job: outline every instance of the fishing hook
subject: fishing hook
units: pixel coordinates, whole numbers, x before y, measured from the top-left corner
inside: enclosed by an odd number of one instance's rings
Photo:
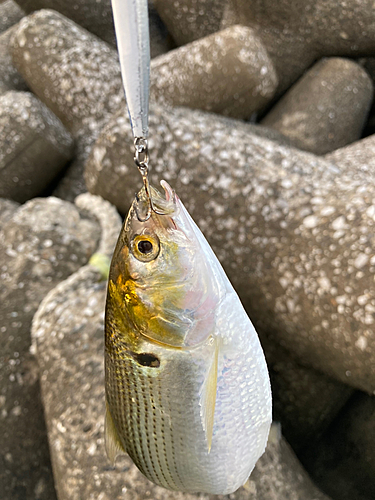
[[[135,209],[137,217],[140,222],[145,222],[150,219],[152,211],[158,215],[166,215],[165,213],[157,210],[154,205],[152,200],[150,187],[148,179],[148,167],[149,157],[147,139],[143,137],[135,137],[134,142],[135,152],[134,157],[134,161],[140,173],[141,173],[145,191],[147,203],[147,212],[145,218],[140,217],[138,210],[138,205]],[[137,193],[136,196],[137,206],[139,203],[139,198]]]

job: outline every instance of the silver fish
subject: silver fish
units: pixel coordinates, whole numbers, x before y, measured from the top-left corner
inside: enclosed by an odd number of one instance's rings
[[[152,197],[159,214],[152,211],[149,220],[140,221],[139,212],[148,201],[143,187],[133,203],[123,227],[111,262],[106,309],[105,373],[106,381],[106,447],[109,458],[113,461],[119,453],[126,452],[145,476],[155,483],[171,490],[225,494],[231,493],[245,483],[257,460],[264,452],[271,422],[271,392],[266,362],[256,333],[221,265],[203,235],[171,188],[163,181],[166,199],[152,189]]]

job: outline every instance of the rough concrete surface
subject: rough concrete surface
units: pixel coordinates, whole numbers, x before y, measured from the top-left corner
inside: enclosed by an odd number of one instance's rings
[[[274,129],[287,136],[295,147],[321,155],[345,146],[359,139],[361,135],[373,98],[373,85],[369,76],[361,66],[350,60],[341,58],[326,58],[317,63],[282,97],[260,123]]]
[[[177,44],[182,45],[199,39],[216,32],[219,31],[225,5],[225,0],[179,0],[172,2],[168,0],[154,0],[155,6]]]
[[[73,139],[57,117],[41,102],[32,93],[10,91],[0,96],[0,196],[10,198],[16,201],[23,202],[41,193],[61,170],[72,156],[73,152]]]
[[[322,57],[332,56],[357,57],[365,55],[373,55],[375,50],[375,13],[372,0],[348,0],[343,3],[335,0],[298,0],[291,3],[287,0],[279,0],[275,2],[271,0],[231,0],[227,3],[222,22],[222,28],[232,24],[240,24],[253,28],[264,44],[275,65],[280,84],[278,91],[281,95],[300,75],[316,61]]]
[[[1,33],[7,30],[12,26],[18,22],[24,15],[25,17],[25,13],[14,0],[7,0],[0,3],[0,33]]]
[[[28,13],[42,9],[52,9],[71,19],[79,25],[96,35],[111,45],[115,46],[116,42],[115,38],[111,6],[111,0],[75,0],[75,2],[63,0],[17,0],[17,3]]]
[[[4,32],[0,34],[0,66],[1,70],[0,75],[0,94],[10,90],[27,90],[27,85],[13,64],[10,52],[10,39],[17,26],[13,26]]]
[[[104,42],[66,18],[54,11],[42,10],[24,18],[19,25],[12,42],[12,53],[14,64],[25,79],[31,89],[60,119],[74,137],[77,146],[76,157],[57,192],[59,196],[72,199],[80,192],[86,191],[82,177],[83,163],[90,150],[92,143],[110,114],[116,110],[123,99],[123,92],[118,61],[117,53]]]
[[[353,172],[357,169],[367,172],[375,172],[375,135],[371,135],[350,145],[336,150],[326,155],[325,158],[329,161],[334,163],[347,170],[352,170]]]
[[[272,99],[278,83],[274,67],[260,40],[256,37],[251,29],[240,26],[233,26],[227,29],[211,35],[163,55],[155,59],[152,64],[151,81],[151,98],[161,103],[173,106],[186,106],[190,108],[202,109],[237,118],[250,118],[253,113],[263,108]]]
[[[1,221],[0,244],[0,260],[2,285],[0,289],[0,339],[2,347],[0,357],[0,428],[1,442],[0,465],[0,497],[5,500],[53,500],[55,496],[40,390],[37,361],[30,351],[30,332],[32,318],[39,304],[47,292],[85,263],[95,247],[98,231],[95,221],[82,217],[74,206],[55,198],[33,200],[18,208]]]
[[[61,120],[72,134],[77,144],[77,156],[57,192],[59,196],[70,199],[86,189],[82,177],[82,165],[100,131],[113,113],[117,111],[124,99],[117,53],[102,41],[54,11],[42,10],[22,20],[12,42],[12,54],[15,65],[32,90]],[[151,65],[153,87],[152,94],[158,99],[188,105],[205,107],[204,97],[210,96],[209,108],[222,99],[225,105],[216,105],[217,109],[244,116],[269,100],[276,83],[273,69],[261,45],[252,37],[256,50],[252,51],[248,45],[236,55],[238,64],[233,68],[232,56],[221,59],[221,64],[229,73],[228,81],[238,77],[243,89],[233,91],[237,98],[231,106],[229,92],[218,85],[217,80],[218,69],[207,72],[195,57],[178,63],[183,75],[177,69],[176,58],[180,59],[179,52],[154,59]],[[221,45],[231,32],[234,46],[239,45],[243,30],[235,27],[226,35],[220,34],[214,35],[211,41],[198,41],[197,48],[208,57],[207,44],[214,42]],[[194,78],[187,94],[180,93],[179,84],[182,78],[189,82],[192,67],[196,73],[206,71],[205,83],[211,85],[203,91],[200,78]],[[245,80],[250,74],[249,87],[245,90]],[[233,75],[238,65],[241,75]],[[246,112],[241,108],[246,97]],[[261,74],[256,76],[256,67]],[[175,97],[170,97],[173,88]]]
[[[55,113],[74,136],[78,139],[99,128],[107,113],[115,110],[123,97],[116,52],[96,37],[55,11],[41,10],[24,18],[19,24],[12,42],[12,54],[14,63],[29,84],[30,88]]]
[[[357,57],[363,55],[373,55],[375,47],[374,36],[374,14],[371,1],[366,0],[359,3],[355,0],[347,1],[343,7],[333,0],[303,1],[294,2],[292,9],[287,1],[278,1],[276,5],[273,1],[259,2],[252,0],[211,1],[183,0],[172,2],[164,0],[155,0],[155,4],[159,13],[178,44],[182,45],[204,37],[234,24],[239,24],[253,28],[264,44],[277,69],[277,74],[280,82],[279,93],[284,91],[316,60],[325,56],[338,56]],[[114,46],[113,26],[109,0],[80,0],[78,5],[60,0],[18,0],[28,13],[37,9],[53,8],[105,40]]]

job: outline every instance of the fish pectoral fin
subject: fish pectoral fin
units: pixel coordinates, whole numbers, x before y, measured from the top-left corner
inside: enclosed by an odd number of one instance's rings
[[[126,452],[121,442],[114,424],[113,419],[111,415],[108,407],[108,403],[106,402],[105,427],[105,447],[108,458],[113,466],[116,460],[117,456]]]
[[[213,340],[213,351],[211,360],[211,364],[207,373],[207,375],[202,388],[200,402],[201,409],[200,414],[203,428],[205,432],[208,449],[208,453],[210,453],[212,442],[215,407],[216,403],[217,383],[218,363],[219,347],[220,341],[215,337]]]

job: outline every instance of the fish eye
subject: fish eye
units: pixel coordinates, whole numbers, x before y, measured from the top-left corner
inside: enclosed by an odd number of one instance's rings
[[[138,242],[137,246],[139,251],[143,254],[147,254],[151,252],[152,252],[153,246],[151,241],[147,240],[142,240]]]
[[[133,239],[131,243],[131,250],[136,259],[142,262],[149,262],[155,259],[159,255],[160,247],[160,243],[158,237],[155,235],[144,234],[140,235],[136,235]]]

